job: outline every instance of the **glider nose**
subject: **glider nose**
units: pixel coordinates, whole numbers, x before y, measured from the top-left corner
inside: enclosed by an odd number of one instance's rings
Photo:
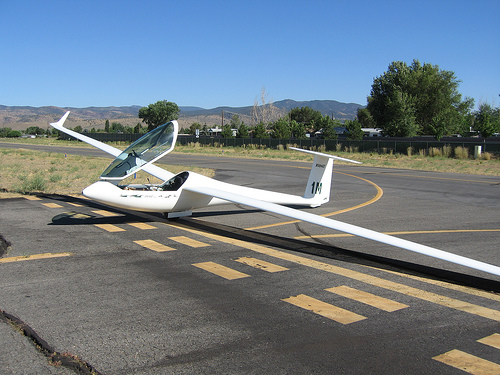
[[[99,200],[103,199],[107,196],[107,192],[110,190],[109,188],[114,186],[108,182],[103,181],[99,181],[85,188],[82,192],[82,194],[86,197],[90,199]]]

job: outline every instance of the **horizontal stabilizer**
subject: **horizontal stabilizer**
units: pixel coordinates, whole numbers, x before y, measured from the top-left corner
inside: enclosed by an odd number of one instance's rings
[[[312,154],[312,155],[324,157],[336,160],[349,162],[357,164],[362,164],[362,162],[357,161],[328,154],[302,149],[301,148],[289,147],[289,149],[302,152],[305,153]]]

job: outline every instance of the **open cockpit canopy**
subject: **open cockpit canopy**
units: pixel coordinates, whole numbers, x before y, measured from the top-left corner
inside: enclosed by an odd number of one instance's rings
[[[175,146],[178,130],[177,122],[168,122],[147,133],[124,150],[106,169],[99,178],[106,180],[121,180],[129,176],[143,168],[147,164],[152,163],[172,151]]]

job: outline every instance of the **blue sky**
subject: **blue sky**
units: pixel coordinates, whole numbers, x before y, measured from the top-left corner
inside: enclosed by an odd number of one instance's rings
[[[278,101],[284,99],[304,100],[327,99],[365,104],[375,77],[382,75],[392,61],[410,61],[417,59],[453,71],[462,82],[458,90],[464,95],[498,106],[500,101],[500,0],[454,1],[314,1],[189,1],[154,1],[150,0],[132,1],[48,1],[0,0],[0,105],[15,105],[72,107],[146,105],[161,100],[173,101],[181,106],[189,105],[210,108],[221,106],[251,106],[264,87],[271,100]]]

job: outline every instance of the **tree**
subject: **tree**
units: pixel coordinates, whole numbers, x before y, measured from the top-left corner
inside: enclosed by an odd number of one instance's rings
[[[242,123],[242,122],[237,114],[235,114],[231,117],[230,124],[231,128],[234,129],[238,129]]]
[[[238,129],[237,136],[237,138],[249,138],[249,130],[247,126],[242,122]]]
[[[390,114],[390,120],[384,128],[385,133],[397,137],[412,137],[418,134],[419,127],[415,119],[415,112],[414,101],[412,97],[406,93],[398,90],[391,92],[391,97],[387,102],[387,107],[386,111]]]
[[[368,128],[372,128],[376,125],[375,124],[374,120],[371,114],[367,108],[359,108],[357,112],[357,119],[361,125],[361,127]]]
[[[82,126],[78,125],[76,126],[72,129],[76,132],[81,133],[82,131]]]
[[[196,122],[194,123],[192,123],[189,128],[189,134],[194,135],[196,134],[196,131],[197,129],[200,130],[202,129],[202,125],[200,123]]]
[[[346,127],[347,133],[347,138],[351,140],[362,140],[364,133],[361,127],[361,123],[357,120],[349,120],[345,122],[344,126]]]
[[[292,131],[291,133],[291,128],[286,118],[280,118],[279,120],[275,121],[272,127],[272,131],[271,135],[273,138],[280,139],[287,139],[291,137]]]
[[[259,122],[255,127],[253,133],[253,137],[256,138],[269,138],[269,135],[265,126],[262,122]]]
[[[321,126],[319,124],[323,117],[320,111],[313,110],[312,108],[305,106],[307,107],[297,107],[290,110],[289,115],[290,121],[295,121],[303,124],[307,128],[311,128],[315,131],[321,130]]]
[[[222,138],[232,138],[234,137],[233,132],[231,125],[232,124],[224,124],[223,128],[222,129],[221,134]]]
[[[464,101],[458,91],[459,81],[455,76],[455,72],[440,70],[437,65],[426,64],[422,65],[418,60],[414,60],[410,66],[400,61],[392,62],[384,74],[374,80],[368,102],[367,109],[373,118],[375,125],[385,130],[386,134],[393,136],[409,136],[419,134],[431,134],[439,138],[443,135],[455,133],[458,125],[471,110],[473,105],[473,100],[467,97]]]
[[[281,115],[281,111],[275,107],[272,100],[268,99],[268,95],[264,87],[261,91],[260,102],[256,98],[252,109],[252,115],[253,123],[256,124],[263,123],[261,124],[267,125],[278,119]]]
[[[111,133],[121,133],[125,132],[125,128],[122,124],[117,122],[113,122],[111,125],[110,130]]]
[[[110,126],[108,118],[105,122],[104,132],[105,131],[107,133],[111,132],[110,131]]]
[[[0,137],[7,137],[7,134],[13,130],[9,127],[3,127],[5,128],[0,128]]]
[[[31,126],[26,129],[25,134],[36,135],[41,135],[45,134],[45,130],[44,129],[37,126]]]
[[[488,103],[484,103],[479,106],[478,112],[476,110],[473,126],[474,130],[481,133],[482,137],[487,138],[500,131],[499,117],[498,115],[500,108],[493,109]]]
[[[305,125],[294,120],[293,119],[290,123],[291,133],[292,131],[292,137],[298,139],[305,139],[306,137],[306,132]]]
[[[14,130],[10,130],[4,135],[8,138],[14,138],[21,137],[22,133],[20,131]]]
[[[144,133],[144,130],[141,124],[142,123],[137,123],[135,127],[133,129],[133,133],[137,134]]]
[[[336,127],[341,125],[338,121],[334,120],[333,120],[328,116],[322,116],[320,120],[318,121],[317,125],[319,128],[319,130],[322,130],[324,140],[325,139],[337,139],[338,137],[337,132],[335,128]]]
[[[155,102],[154,104],[149,104],[148,107],[143,107],[139,109],[138,117],[142,119],[148,126],[148,131],[152,130],[159,126],[168,122],[169,121],[178,119],[179,114],[180,110],[177,104],[164,100]]]

